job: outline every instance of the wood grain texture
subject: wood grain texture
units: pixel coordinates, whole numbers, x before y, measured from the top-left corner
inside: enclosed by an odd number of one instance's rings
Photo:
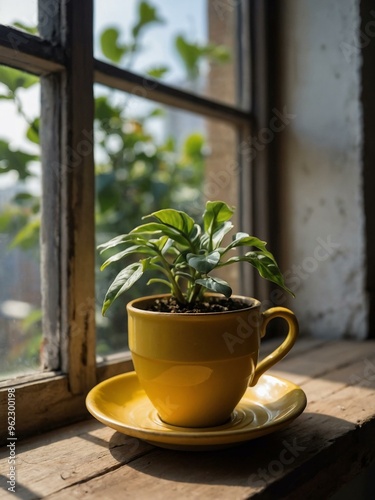
[[[61,309],[60,304],[61,300],[60,279],[61,262],[60,253],[60,221],[61,217],[60,194],[60,185],[61,161],[60,140],[61,112],[61,75],[52,74],[41,79],[41,99],[44,104],[41,109],[41,158],[43,174],[42,179],[41,223],[40,236],[41,272],[41,280],[43,323],[43,345],[41,351],[41,364],[44,370],[59,370],[61,357],[60,353],[61,347],[60,329],[61,321]]]
[[[17,434],[18,438],[29,437],[31,432],[34,434],[41,433],[59,426],[63,423],[75,422],[81,419],[86,418],[88,414],[85,405],[85,395],[81,395],[73,396],[70,391],[68,385],[67,377],[63,375],[56,375],[48,378],[21,384],[10,384],[9,387],[15,387],[16,391],[16,418]],[[7,427],[4,423],[6,422],[7,408],[7,390],[0,390],[0,445],[4,444],[6,439]]]
[[[64,2],[62,14],[63,18],[62,43],[67,55],[67,62],[63,85],[62,100],[62,111],[61,200],[62,207],[61,236],[62,268],[61,276],[62,296],[62,335],[62,370],[68,374],[70,390],[75,394],[83,393],[93,386],[96,380],[95,351],[95,226],[94,222],[95,188],[93,145],[93,126],[94,112],[93,89],[93,42],[92,27],[93,9],[92,0],[82,2]]]
[[[7,389],[11,387],[16,389],[17,429],[17,435],[20,439],[61,426],[62,422],[66,424],[84,419],[89,415],[85,406],[86,391],[80,394],[72,395],[66,375],[55,372],[38,373],[0,382],[0,446],[6,444],[6,426],[1,423],[6,422],[7,400]],[[97,383],[116,375],[132,370],[133,366],[129,352],[118,355],[111,355],[104,361],[98,363],[97,372]]]
[[[375,342],[323,342],[316,339],[299,341],[294,351],[278,365],[278,375],[293,381],[300,380],[309,402],[305,412],[285,429],[253,441],[229,449],[206,452],[183,452],[159,449],[137,439],[120,434],[92,420],[73,425],[17,444],[18,464],[18,491],[22,499],[47,498],[53,500],[71,498],[91,498],[182,499],[201,498],[234,499],[257,498],[266,499],[285,498],[293,500],[327,498],[375,459]],[[6,470],[7,449],[0,460],[1,471]],[[267,351],[272,350],[277,343],[276,339],[263,348]],[[12,497],[5,492],[4,499]]]
[[[0,63],[4,64],[42,76],[54,72],[59,72],[64,70],[65,62],[65,57],[61,46],[53,45],[37,37],[10,27],[0,25]]]

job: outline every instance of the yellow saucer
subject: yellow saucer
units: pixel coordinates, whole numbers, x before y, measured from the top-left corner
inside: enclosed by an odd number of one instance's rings
[[[86,397],[86,406],[90,413],[98,420],[104,424],[122,433],[135,437],[164,448],[191,450],[203,450],[226,447],[259,437],[271,433],[284,427],[302,413],[306,406],[306,396],[302,389],[289,381],[270,375],[263,375],[255,387],[249,387],[227,423],[219,426],[207,428],[189,428],[172,426],[162,421],[140,385],[135,371],[110,378],[94,387]]]

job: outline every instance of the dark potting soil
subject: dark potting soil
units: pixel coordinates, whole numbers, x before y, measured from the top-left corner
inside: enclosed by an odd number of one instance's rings
[[[148,307],[148,310],[159,312],[174,313],[210,313],[231,311],[243,309],[249,307],[249,304],[239,300],[240,299],[222,298],[210,297],[202,301],[191,305],[178,303],[176,299],[169,297],[159,299],[155,299],[154,303]]]

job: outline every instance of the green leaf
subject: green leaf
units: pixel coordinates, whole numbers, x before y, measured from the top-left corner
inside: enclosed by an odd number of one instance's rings
[[[194,282],[196,283],[202,286],[203,286],[209,290],[214,292],[223,294],[225,297],[229,298],[232,294],[232,290],[228,283],[223,280],[219,278],[215,278],[209,277],[208,278],[198,279]]]
[[[188,264],[201,274],[207,274],[216,267],[220,260],[220,253],[216,251],[210,253],[206,255],[200,255],[188,254],[187,256]]]
[[[188,215],[184,212],[173,209],[163,209],[153,213],[147,216],[143,217],[143,219],[150,217],[154,217],[158,219],[162,223],[172,227],[182,232],[186,235],[189,236],[191,232],[194,227],[194,220]]]
[[[109,249],[125,243],[128,241],[127,238],[128,234],[122,234],[124,235],[119,235],[109,240],[108,241],[97,246],[97,249],[101,251],[99,252],[102,253],[107,250]]]
[[[101,266],[100,270],[103,270],[109,265],[120,260],[128,255],[133,254],[142,254],[157,255],[156,251],[151,248],[144,245],[133,245],[126,249],[113,255],[106,260]]]
[[[177,230],[173,227],[162,223],[152,222],[139,226],[131,231],[130,235],[155,235],[163,233],[173,240],[180,244],[184,246],[188,246],[189,242],[187,238],[181,231]]]
[[[102,122],[108,123],[111,119],[115,118],[119,118],[120,112],[115,106],[111,105],[109,98],[106,96],[99,96],[95,98],[95,118]]]
[[[138,235],[126,234],[122,234],[124,235],[119,235],[113,238],[108,241],[97,246],[97,249],[102,253],[106,251],[119,245],[126,244],[130,242],[136,244],[147,244],[147,240]]]
[[[165,110],[164,110],[161,108],[154,108],[147,116],[147,118],[162,117],[166,115]]]
[[[11,92],[15,92],[19,88],[28,88],[35,84],[39,81],[38,77],[22,71],[12,68],[5,66],[0,66],[0,82],[7,86]]]
[[[40,218],[30,220],[25,226],[21,227],[23,228],[16,234],[11,243],[10,248],[20,247],[24,249],[32,248],[37,245],[39,238],[40,222]]]
[[[36,198],[35,196],[29,193],[25,192],[19,192],[18,194],[13,197],[12,201],[22,206],[29,206],[35,202]]]
[[[101,214],[103,214],[107,211],[116,210],[120,202],[122,194],[116,181],[116,177],[114,171],[102,173],[96,176],[96,183],[97,199]]]
[[[165,140],[165,143],[160,147],[161,151],[164,151],[170,153],[174,153],[176,150],[176,140],[174,137],[170,136]]]
[[[228,232],[232,230],[233,226],[233,224],[229,221],[222,223],[214,233],[213,232],[212,239],[212,245],[214,249],[217,249],[220,245],[224,237]]]
[[[110,286],[106,294],[103,305],[102,310],[103,317],[112,303],[116,299],[133,285],[143,274],[143,268],[142,263],[133,263],[121,271],[116,277]]]
[[[239,256],[228,259],[224,265],[230,264],[243,261],[248,262],[256,268],[261,276],[266,279],[274,283],[275,283],[288,292],[294,297],[294,293],[286,286],[283,276],[274,259],[265,254],[261,251],[252,251],[247,253],[243,256]]]
[[[144,272],[149,270],[158,271],[164,271],[161,265],[157,263],[160,259],[156,257],[149,257],[144,259],[143,259],[139,262],[142,264],[143,270]]]
[[[221,64],[228,63],[231,59],[231,54],[229,48],[224,45],[216,45],[212,43],[201,47],[201,51],[202,55],[204,55],[213,62]]]
[[[13,26],[22,30],[30,34],[35,35],[38,33],[38,28],[34,26],[25,25],[25,24],[16,21],[16,22],[13,23]]]
[[[215,47],[215,48],[211,54],[213,60],[222,64],[230,62],[232,58],[231,52],[230,51],[227,46],[221,45],[220,45]]]
[[[22,323],[22,327],[26,332],[30,330],[34,325],[41,321],[43,317],[43,313],[41,309],[34,309],[23,319]]]
[[[161,237],[157,239],[152,239],[148,242],[151,244],[158,249],[158,250],[163,252],[164,253],[173,243],[167,235]]]
[[[34,143],[39,144],[40,140],[39,140],[40,120],[39,118],[35,118],[30,125],[27,131],[26,136],[30,141]]]
[[[158,66],[160,67],[156,67],[148,69],[146,73],[151,77],[157,79],[162,78],[169,70],[170,69],[166,66]]]
[[[183,35],[178,35],[175,39],[175,46],[180,57],[186,70],[187,74],[189,78],[194,79],[199,75],[199,65],[198,65],[201,54],[199,47],[195,44],[191,44],[185,39]]]
[[[151,222],[149,223],[143,224],[133,229],[129,234],[132,235],[161,235],[161,233],[164,229],[164,225],[161,224],[157,222]]]
[[[29,154],[22,151],[18,150],[13,151],[9,149],[9,143],[5,141],[0,139],[0,174],[8,172],[13,170],[17,171],[21,181],[32,175],[29,171],[27,167],[29,162],[37,160],[38,156]]]
[[[239,232],[234,235],[233,240],[226,248],[225,251],[227,251],[233,248],[244,246],[254,247],[260,249],[266,255],[271,259],[275,260],[271,252],[269,252],[266,248],[267,243],[255,237],[243,232]]]
[[[177,52],[180,57],[189,78],[193,80],[199,76],[200,70],[200,61],[207,60],[222,64],[230,61],[231,57],[230,52],[226,46],[213,44],[201,45],[189,42],[182,34],[176,36],[175,41],[175,45]]]
[[[2,209],[0,212],[0,233],[4,233],[10,230],[10,229],[14,223],[15,218],[14,209],[12,206],[6,206],[8,207]]]
[[[138,21],[133,28],[132,32],[134,39],[137,39],[142,29],[147,25],[151,23],[164,23],[164,20],[158,16],[157,9],[149,4],[148,2],[144,1],[139,3],[138,12]]]
[[[130,49],[126,44],[119,44],[120,33],[118,29],[114,27],[110,27],[103,31],[100,38],[101,50],[104,56],[108,59],[115,63],[119,63],[122,58]]]
[[[175,241],[168,237],[168,238],[162,249],[162,253],[163,255],[167,255],[169,253],[175,253],[179,254],[178,250],[173,246]]]
[[[186,139],[183,145],[183,152],[185,156],[191,160],[202,157],[202,152],[205,142],[204,136],[200,133],[191,133]]]
[[[197,225],[196,222],[190,234],[190,238],[193,244],[194,243],[199,242],[199,240],[201,236],[202,230],[198,223]]]
[[[227,204],[221,201],[208,201],[206,204],[206,208],[203,216],[204,230],[210,234],[213,234],[218,228],[220,224],[227,221],[231,218],[234,213],[234,208],[229,207]]]

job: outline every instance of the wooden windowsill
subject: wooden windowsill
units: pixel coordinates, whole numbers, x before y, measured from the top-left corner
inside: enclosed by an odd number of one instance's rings
[[[308,405],[304,413],[285,429],[235,447],[222,450],[199,452],[175,451],[158,448],[110,429],[92,419],[24,440],[16,442],[16,497],[24,499],[47,498],[55,500],[80,497],[87,498],[185,499],[192,498],[239,499],[252,498],[326,498],[375,460],[375,342],[331,341],[301,339],[286,359],[278,364],[278,371],[271,372],[301,386],[307,395]],[[7,491],[9,449],[3,448],[1,455],[1,498],[15,498],[13,493]]]

